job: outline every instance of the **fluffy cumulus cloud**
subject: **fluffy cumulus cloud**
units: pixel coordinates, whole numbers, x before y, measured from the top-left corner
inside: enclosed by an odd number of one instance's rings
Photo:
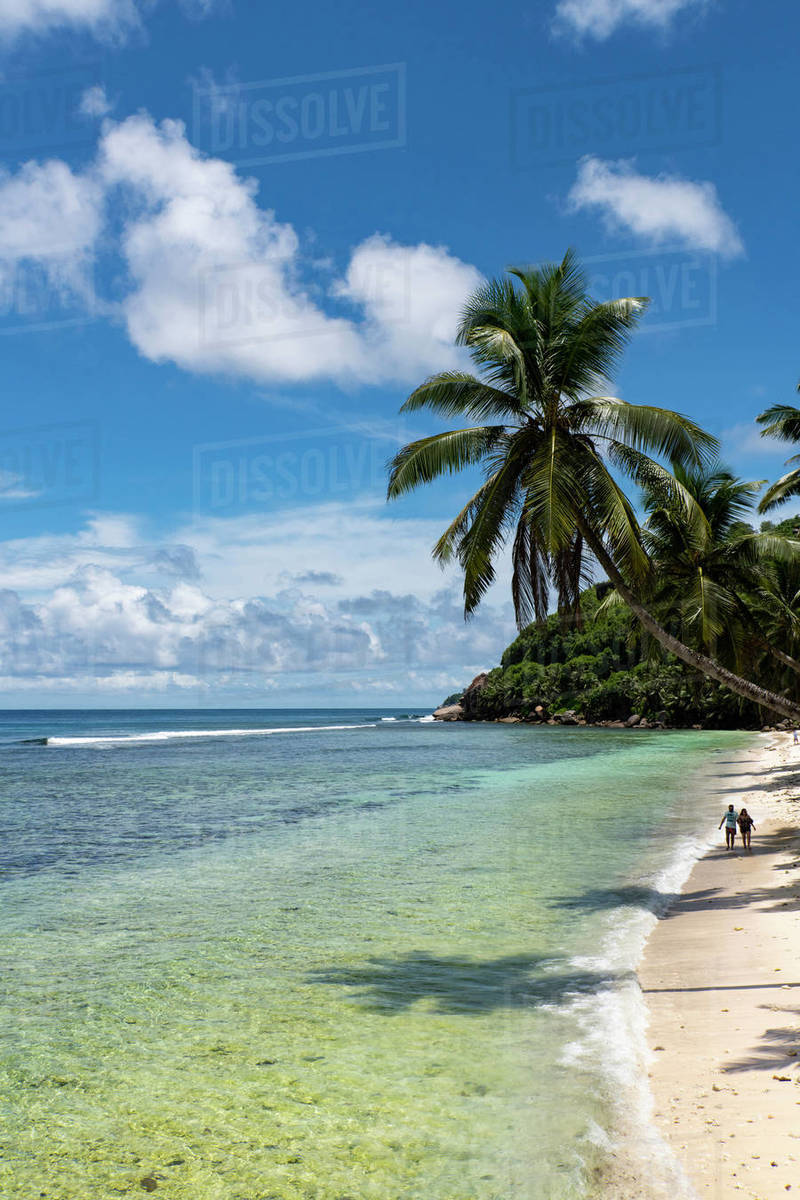
[[[0,34],[13,37],[23,33],[44,33],[57,28],[84,28],[96,34],[105,35],[114,34],[136,25],[138,18],[136,5],[130,0],[0,0]]]
[[[400,246],[384,236],[374,235],[355,248],[343,279],[334,284],[333,293],[360,307],[363,313],[362,337],[371,375],[382,369],[390,378],[406,379],[457,365],[458,359],[453,344],[459,314],[466,298],[481,280],[479,272],[440,248],[428,245]]]
[[[329,289],[344,311],[338,314],[321,304],[315,280],[306,281],[307,269],[294,228],[257,204],[255,181],[240,178],[228,162],[203,156],[188,143],[182,123],[167,121],[158,126],[142,115],[109,129],[103,139],[99,169],[107,188],[120,187],[138,199],[138,210],[125,227],[121,246],[134,286],[122,305],[130,338],[144,356],[199,371],[224,372],[264,381],[303,381],[326,378],[350,383],[414,378],[420,372],[453,363],[452,337],[460,308],[479,274],[440,248],[400,246],[376,236],[355,248],[343,279]]]
[[[708,0],[558,0],[555,19],[557,28],[600,40],[605,40],[621,26],[629,24],[661,30],[667,29],[681,11],[704,8]]]
[[[94,254],[102,223],[102,189],[91,175],[76,174],[61,160],[50,160],[42,163],[26,162],[15,175],[0,170],[0,292],[11,307],[8,297],[44,286],[75,298],[91,310],[96,302],[93,284]]]
[[[300,379],[341,372],[357,359],[358,339],[346,320],[330,319],[316,307],[294,274],[299,242],[293,229],[256,205],[254,183],[239,178],[231,165],[221,160],[205,158],[191,147],[179,122],[165,122],[158,128],[148,117],[136,117],[108,130],[101,146],[99,171],[108,188],[120,188],[135,199],[137,213],[125,224],[121,247],[133,285],[122,306],[130,338],[143,355],[156,361],[172,361],[188,369],[235,372],[261,378]]]
[[[339,278],[332,279],[327,261],[304,253],[294,228],[258,202],[257,185],[224,160],[202,155],[189,142],[180,121],[156,122],[142,114],[119,123],[105,122],[95,163],[77,176],[64,162],[27,163],[17,174],[0,176],[0,272],[24,259],[76,282],[84,279],[104,231],[109,246],[114,235],[127,287],[115,307],[139,353],[156,362],[172,362],[187,370],[290,383],[324,379],[347,385],[414,380],[424,373],[457,364],[453,338],[461,306],[481,276],[442,247],[399,245],[386,236],[372,235],[354,249]],[[98,116],[107,102],[104,96],[86,94],[83,109]],[[112,211],[117,221],[103,225]]]
[[[624,230],[654,246],[670,243],[717,253],[727,259],[743,254],[744,247],[735,225],[722,207],[714,185],[710,182],[692,181],[669,175],[649,176],[638,173],[633,163],[626,161],[609,162],[593,157],[581,160],[576,180],[568,195],[568,206],[571,211],[588,210],[598,212],[612,231]]]
[[[7,693],[39,691],[40,695],[114,693],[191,695],[257,701],[274,693],[352,698],[439,696],[495,662],[514,630],[508,602],[491,600],[475,622],[464,624],[457,579],[441,575],[428,559],[433,522],[411,522],[398,539],[398,522],[388,521],[369,508],[356,506],[335,543],[336,516],[333,509],[320,513],[319,547],[328,542],[330,560],[342,561],[355,533],[360,544],[354,571],[346,582],[332,570],[294,571],[282,537],[250,519],[212,520],[175,533],[194,540],[148,543],[135,522],[122,516],[96,519],[77,534],[0,543],[0,560],[6,585],[0,594],[0,680]],[[412,557],[419,568],[412,595],[407,589]],[[290,527],[309,516],[299,510],[288,518]],[[399,562],[392,559],[391,545],[399,541]]]

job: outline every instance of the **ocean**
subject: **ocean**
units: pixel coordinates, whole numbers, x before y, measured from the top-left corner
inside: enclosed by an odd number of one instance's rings
[[[0,1195],[17,1200],[97,1200],[154,1190],[174,1200],[577,1200],[603,1195],[611,1164],[640,1153],[655,1186],[672,1171],[667,1150],[649,1127],[644,1010],[634,971],[647,933],[717,828],[719,800],[704,787],[703,773],[753,742],[750,734],[435,723],[421,711],[251,710],[12,712],[0,713],[0,1107]]]

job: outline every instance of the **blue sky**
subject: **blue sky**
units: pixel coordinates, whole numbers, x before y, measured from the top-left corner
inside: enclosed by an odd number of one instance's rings
[[[557,259],[570,244],[584,257],[597,296],[649,293],[654,302],[616,383],[623,398],[686,410],[723,439],[725,459],[747,477],[776,477],[785,451],[755,437],[751,419],[769,403],[791,402],[795,384],[797,149],[793,53],[800,27],[796,7],[782,0],[760,11],[744,0],[572,0],[452,4],[259,6],[209,0],[22,0],[0,12],[0,330],[4,359],[5,413],[0,438],[3,588],[0,610],[0,679],[5,705],[429,704],[495,661],[513,632],[505,566],[477,619],[463,624],[457,578],[433,567],[428,549],[470,486],[457,478],[387,509],[383,464],[402,440],[437,426],[397,415],[404,396],[424,375],[460,362],[451,342],[459,307],[475,282],[514,263]]]

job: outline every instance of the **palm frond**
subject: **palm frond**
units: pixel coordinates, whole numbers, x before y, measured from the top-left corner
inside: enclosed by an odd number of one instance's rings
[[[513,418],[521,413],[518,397],[512,393],[495,388],[474,376],[464,372],[450,371],[433,376],[415,389],[401,407],[400,412],[407,412],[428,409],[447,417],[460,416],[481,421],[491,418]]]
[[[499,470],[490,476],[461,510],[436,542],[433,549],[433,557],[443,566],[450,562],[457,551],[458,544],[466,533],[480,505],[486,497],[498,478]]]
[[[769,407],[755,419],[762,426],[761,437],[770,437],[791,442],[800,442],[800,408],[788,405],[778,404]]]
[[[581,400],[570,406],[569,416],[575,419],[577,426],[588,433],[624,442],[632,448],[664,457],[675,464],[701,467],[718,448],[719,442],[689,418],[681,414],[654,406],[630,404],[615,397],[599,396]]]
[[[524,461],[512,455],[494,476],[489,487],[483,490],[468,527],[458,541],[456,551],[464,573],[463,590],[466,616],[473,614],[495,577],[493,561],[496,552],[520,513],[521,501],[517,494]]]
[[[388,488],[388,498],[393,499],[444,474],[452,474],[468,466],[480,463],[504,435],[504,426],[484,426],[441,433],[412,442],[400,450],[389,463],[390,474]]]
[[[578,318],[569,330],[569,334],[555,348],[553,372],[557,391],[572,399],[576,399],[610,379],[637,323],[649,303],[647,297],[629,297],[600,303],[585,300]]]
[[[767,489],[758,506],[758,512],[763,514],[770,511],[779,506],[793,496],[800,494],[800,469],[794,469],[784,475]]]

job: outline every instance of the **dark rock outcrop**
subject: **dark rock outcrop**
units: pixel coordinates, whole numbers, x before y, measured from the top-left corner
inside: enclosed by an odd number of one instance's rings
[[[478,713],[478,702],[481,692],[486,685],[488,678],[488,673],[484,672],[476,676],[464,691],[462,702],[464,713],[464,719],[480,719]]]

